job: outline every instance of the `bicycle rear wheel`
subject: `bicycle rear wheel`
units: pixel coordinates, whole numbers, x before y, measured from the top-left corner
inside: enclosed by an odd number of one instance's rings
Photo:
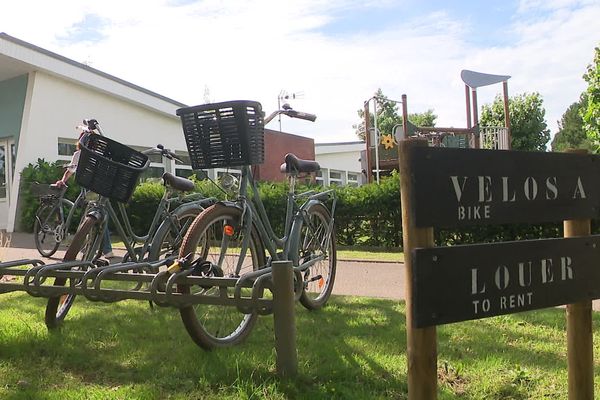
[[[101,224],[93,217],[87,216],[75,234],[70,245],[65,254],[63,261],[72,261],[78,259],[85,261],[93,261],[100,257],[101,231],[100,233]],[[49,298],[47,304],[45,314],[45,320],[46,326],[50,329],[58,327],[62,322],[71,308],[75,299],[75,295],[69,294],[58,297]],[[67,281],[65,278],[56,278],[54,282],[54,286],[64,286]]]
[[[60,244],[60,240],[56,240],[58,233],[60,239],[60,230],[63,222],[61,219],[60,208],[60,204],[58,201],[41,205],[36,214],[34,225],[34,238],[36,247],[39,253],[45,257],[51,257],[57,250]]]
[[[325,305],[331,294],[335,278],[336,268],[336,247],[334,229],[329,234],[329,227],[331,216],[324,205],[318,203],[309,207],[307,211],[307,217],[302,226],[297,255],[299,265],[319,257],[323,258],[316,262],[303,272],[304,285],[300,300],[304,307],[311,310],[318,309]]]
[[[249,245],[242,266],[238,269],[242,241],[246,233],[241,224],[241,211],[237,208],[216,204],[206,209],[194,220],[185,237],[180,250],[180,257],[188,257],[188,262],[194,263],[199,260],[210,261],[210,268],[201,276],[212,276],[237,277],[264,266],[264,252],[262,244],[254,227],[250,231]],[[186,330],[196,344],[207,350],[217,347],[225,347],[240,343],[248,336],[257,319],[257,313],[241,314],[236,307],[219,305],[200,304],[181,308],[180,313]],[[191,293],[218,298],[233,293],[233,288],[178,285],[178,291],[182,293]]]

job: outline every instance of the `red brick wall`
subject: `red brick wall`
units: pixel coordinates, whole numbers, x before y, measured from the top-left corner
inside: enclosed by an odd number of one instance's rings
[[[255,180],[268,181],[281,181],[285,180],[285,174],[280,172],[280,165],[284,162],[284,158],[287,153],[292,153],[302,159],[315,160],[315,148],[313,139],[287,133],[265,129],[264,133],[265,145],[265,162],[257,167],[254,171]]]

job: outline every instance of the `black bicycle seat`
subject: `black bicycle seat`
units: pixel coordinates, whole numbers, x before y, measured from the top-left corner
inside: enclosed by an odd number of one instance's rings
[[[182,177],[178,177],[170,173],[166,172],[162,176],[164,183],[169,186],[177,190],[184,191],[193,191],[195,187],[194,183],[188,179]]]
[[[304,160],[299,158],[292,153],[288,153],[285,157],[285,162],[281,165],[280,170],[283,173],[308,173],[315,172],[320,170],[320,166],[318,162],[311,160]]]

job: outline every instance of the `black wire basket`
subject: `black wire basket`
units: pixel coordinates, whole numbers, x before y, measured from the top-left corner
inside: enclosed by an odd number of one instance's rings
[[[75,176],[78,184],[91,191],[121,202],[127,202],[135,189],[139,176],[148,166],[148,156],[106,137],[95,134],[89,134],[80,141],[81,152]]]
[[[41,184],[36,182],[30,183],[30,193],[35,197],[49,197],[54,196],[58,197],[64,189],[55,186],[51,186],[51,185],[47,183]]]
[[[184,134],[193,169],[204,169],[245,165],[254,165],[264,163],[264,125],[262,108],[260,103],[253,101],[230,101],[177,109],[176,113],[181,119]]]

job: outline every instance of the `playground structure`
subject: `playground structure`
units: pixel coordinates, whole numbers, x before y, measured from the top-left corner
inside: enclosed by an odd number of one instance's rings
[[[369,101],[376,98],[374,97],[366,101],[364,105],[366,140],[366,150],[361,153],[362,168],[366,174],[367,182],[371,183],[374,174],[378,179],[380,171],[390,171],[398,168],[398,153],[397,148],[399,141],[406,137],[418,137],[427,139],[430,146],[439,147],[506,150],[510,150],[511,146],[510,120],[508,104],[508,75],[495,75],[466,70],[461,70],[461,78],[465,85],[466,112],[467,128],[443,127],[422,127],[412,124],[408,119],[407,95],[402,95],[401,101],[392,101],[402,105],[402,124],[396,125],[393,132],[380,135],[377,128],[377,123],[375,119],[375,126],[371,131],[370,124]],[[505,121],[503,127],[480,127],[477,96],[477,88],[494,84],[502,82]]]

